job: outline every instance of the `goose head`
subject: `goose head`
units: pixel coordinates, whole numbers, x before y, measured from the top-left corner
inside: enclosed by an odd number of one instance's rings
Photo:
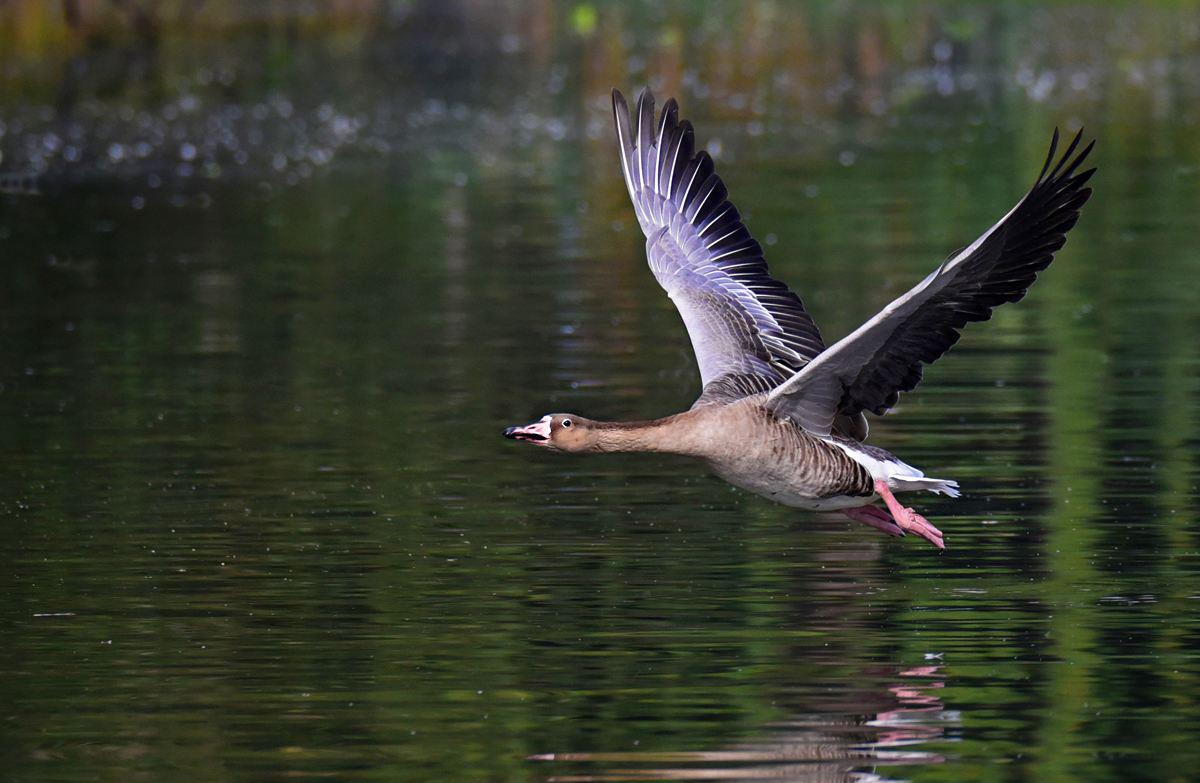
[[[507,427],[503,433],[506,438],[528,442],[535,445],[568,452],[584,451],[590,446],[592,438],[591,421],[573,414],[557,413],[544,416],[536,422],[527,425]]]

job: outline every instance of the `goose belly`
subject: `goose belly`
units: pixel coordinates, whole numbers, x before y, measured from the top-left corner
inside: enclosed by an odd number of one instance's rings
[[[810,459],[730,459],[710,462],[710,466],[717,475],[735,486],[787,506],[811,510],[835,510],[865,505],[876,498],[870,474],[860,465],[839,450],[820,448],[825,444],[815,445]]]

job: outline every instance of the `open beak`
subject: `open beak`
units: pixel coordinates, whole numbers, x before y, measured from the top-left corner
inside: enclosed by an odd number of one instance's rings
[[[547,415],[537,422],[522,426],[512,426],[505,429],[503,433],[506,438],[531,442],[537,445],[548,445],[551,431],[551,418]]]

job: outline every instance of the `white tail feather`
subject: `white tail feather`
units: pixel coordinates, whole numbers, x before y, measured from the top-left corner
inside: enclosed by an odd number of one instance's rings
[[[957,481],[924,477],[917,478],[895,477],[891,481],[892,488],[898,491],[914,491],[923,490],[956,498],[960,496]]]
[[[874,449],[869,452],[863,446],[842,440],[828,441],[840,448],[853,459],[867,469],[874,479],[884,480],[892,490],[900,492],[923,490],[946,495],[953,498],[960,497],[957,481],[926,477],[922,471],[879,449]]]

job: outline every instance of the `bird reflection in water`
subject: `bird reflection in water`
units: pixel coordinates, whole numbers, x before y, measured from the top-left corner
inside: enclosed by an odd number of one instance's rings
[[[811,783],[885,783],[894,779],[880,770],[889,766],[940,764],[945,757],[912,746],[943,739],[946,727],[959,723],[959,713],[946,710],[939,694],[945,683],[940,664],[904,669],[894,675],[900,680],[887,687],[884,707],[867,715],[832,710],[819,713],[803,713],[769,727],[766,736],[719,750],[666,752],[550,753],[532,756],[529,760],[577,766],[581,771],[550,775],[549,780],[555,783],[583,783],[591,781],[686,780],[726,781],[771,779]]]

